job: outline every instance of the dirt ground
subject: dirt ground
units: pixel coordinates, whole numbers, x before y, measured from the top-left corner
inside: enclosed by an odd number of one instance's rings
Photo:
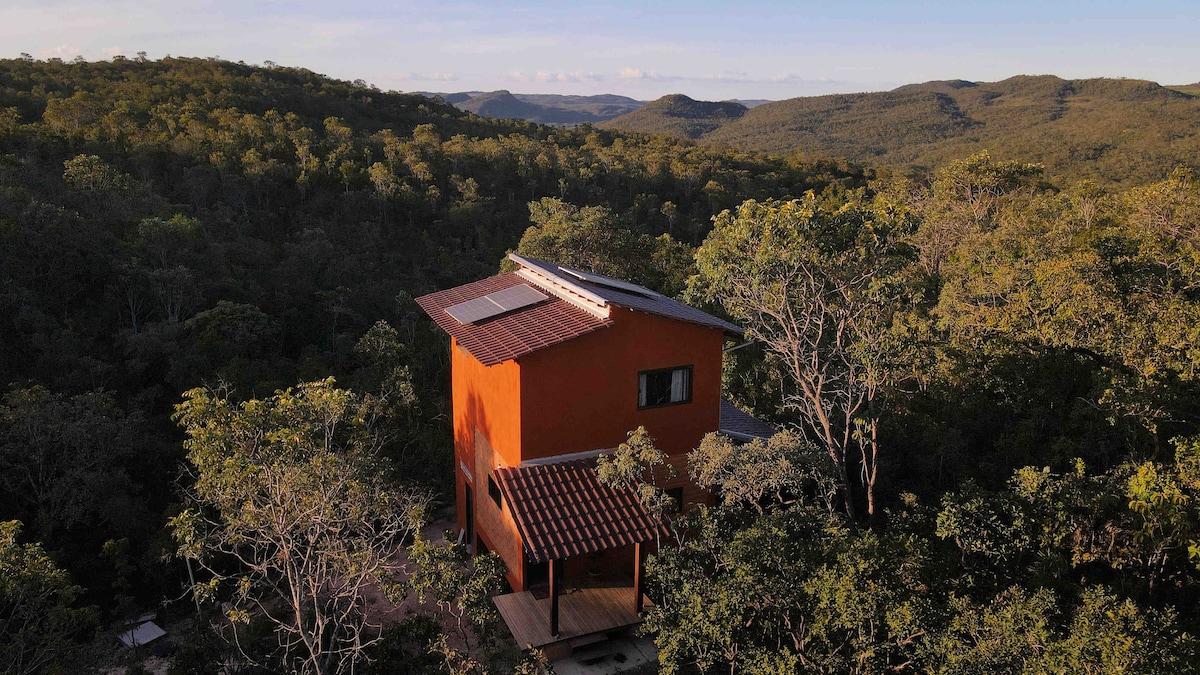
[[[384,625],[400,621],[410,615],[421,611],[436,612],[438,607],[430,603],[421,603],[412,592],[400,603],[390,603],[378,587],[371,587],[366,591],[367,617],[370,623]],[[423,537],[435,544],[445,544],[444,532],[455,528],[453,511],[437,513],[434,520],[420,530]],[[394,553],[392,559],[401,567],[408,567],[407,550],[401,545]],[[405,576],[402,580],[407,581],[409,577]]]
[[[92,666],[86,670],[100,675],[125,675],[131,667],[138,664],[153,675],[164,675],[172,663],[171,656],[159,657],[149,653],[149,646],[134,651],[121,645],[117,640],[115,631],[109,630],[101,633],[94,642],[86,647],[87,655],[83,658]],[[415,613],[426,613],[443,617],[434,603],[421,603],[413,592],[398,603],[389,602],[378,587],[371,587],[365,592],[368,622],[381,626],[400,621]],[[436,544],[445,543],[444,532],[455,528],[453,510],[443,510],[435,515],[435,519],[422,529],[422,536]],[[192,618],[186,618],[171,622],[155,621],[167,631],[167,636],[159,639],[169,641],[190,633]],[[452,617],[443,623],[443,631],[450,636],[450,645],[457,648],[464,647]],[[393,560],[402,567],[408,563],[405,547],[399,546],[393,554]]]

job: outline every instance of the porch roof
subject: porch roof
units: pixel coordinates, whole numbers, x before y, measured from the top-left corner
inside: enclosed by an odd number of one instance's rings
[[[496,480],[515,520],[531,562],[538,563],[586,554],[654,539],[661,526],[644,508],[633,490],[612,488],[601,484],[594,470],[595,459],[580,459],[556,463],[498,468],[495,472]]]

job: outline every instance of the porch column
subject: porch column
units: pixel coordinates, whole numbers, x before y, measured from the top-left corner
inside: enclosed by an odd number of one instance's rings
[[[559,633],[559,597],[561,584],[562,568],[563,560],[551,560],[548,565],[549,569],[549,591],[551,604],[550,611],[550,632],[552,637],[558,637]]]
[[[641,542],[636,542],[634,549],[635,562],[634,573],[634,592],[635,596],[634,605],[635,612],[638,616],[642,616],[642,601],[644,590],[644,577],[643,570],[646,550]]]

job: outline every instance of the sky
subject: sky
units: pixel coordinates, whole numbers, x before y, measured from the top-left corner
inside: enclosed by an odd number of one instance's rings
[[[1195,0],[1011,0],[1007,2],[883,0],[692,2],[643,0],[605,2],[469,0],[319,0],[258,2],[251,0],[0,0],[0,56],[100,60],[122,55],[218,57],[257,65],[269,61],[349,80],[361,79],[384,90],[448,92],[507,89],[516,93],[587,94],[611,93],[646,100],[681,92],[697,99],[780,99],[821,94],[884,90],[908,83],[945,79],[993,81],[1020,74],[1052,74],[1067,78],[1126,77],[1179,85],[1200,81],[1200,4]]]

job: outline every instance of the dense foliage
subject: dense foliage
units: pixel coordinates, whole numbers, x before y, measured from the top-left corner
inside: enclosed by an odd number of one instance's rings
[[[1051,180],[1042,166],[943,148],[932,175],[886,181],[833,161],[812,162],[588,128],[559,129],[476,118],[430,98],[384,92],[299,70],[195,59],[82,62],[0,60],[0,383],[0,521],[14,520],[0,538],[3,559],[27,561],[28,577],[5,571],[3,589],[41,588],[52,623],[20,643],[30,653],[61,656],[72,638],[180,593],[189,575],[165,526],[173,518],[187,555],[210,558],[198,581],[224,600],[254,602],[279,577],[272,542],[256,563],[244,526],[264,527],[265,494],[326,514],[324,526],[404,484],[422,484],[445,499],[451,470],[446,341],[417,310],[411,297],[492,274],[509,249],[631,279],[743,321],[757,342],[726,355],[726,393],[741,406],[789,431],[746,447],[712,436],[689,458],[692,478],[723,495],[719,506],[679,513],[654,488],[641,491],[683,542],[652,559],[653,628],[668,673],[684,666],[752,672],[1190,672],[1197,658],[1200,540],[1200,184],[1140,131],[1087,166],[1106,183]],[[491,640],[488,595],[500,575],[493,557],[465,569],[463,549],[415,540],[413,586],[472,634],[427,648],[439,625],[421,617],[395,625],[372,653],[379,662],[480,671]],[[659,462],[649,430],[636,430],[607,469],[617,484],[639,483]],[[991,108],[1048,88],[1064,99],[1062,120],[1105,85],[1010,80]],[[1133,107],[1144,93],[1169,113],[1192,101],[1123,82],[1114,92]],[[279,644],[260,620],[233,632],[250,647]],[[193,663],[218,667],[220,650],[197,638]],[[300,643],[322,592],[293,612]],[[304,531],[324,560],[337,536]],[[918,133],[931,127],[884,116],[876,122]],[[311,670],[335,670],[337,660],[308,652]],[[508,664],[536,670],[537,662],[507,653]],[[180,414],[190,442],[170,418],[186,391]],[[1137,162],[1121,159],[1127,147],[1144,148]],[[369,530],[386,518],[357,518]],[[904,93],[919,105],[930,92]]]
[[[776,159],[662,139],[634,139],[585,127],[566,130],[477,118],[424,96],[390,93],[296,69],[181,58],[150,61],[140,58],[97,62],[0,60],[0,482],[0,519],[15,519],[84,590],[78,602],[98,605],[105,623],[137,616],[137,609],[179,596],[188,574],[179,560],[163,564],[175,547],[163,528],[192,478],[184,474],[183,434],[169,419],[183,392],[208,385],[225,387],[231,405],[332,375],[371,405],[383,455],[446,499],[451,474],[446,340],[422,316],[411,297],[493,274],[506,251],[516,247],[532,215],[553,241],[580,218],[595,218],[598,229],[619,221],[630,243],[653,241],[660,251],[648,283],[682,289],[693,245],[703,238],[713,214],[747,197],[796,196],[838,180],[861,185],[866,176],[834,163]]]
[[[1042,180],[1040,167],[977,156],[950,164],[925,183],[875,184],[872,189],[764,204],[752,201],[722,216],[698,252],[692,292],[720,299],[765,347],[756,369],[778,388],[775,400],[751,397],[741,402],[805,430],[737,448],[713,434],[690,456],[690,471],[700,484],[719,490],[721,505],[684,515],[684,546],[665,551],[653,563],[660,602],[650,616],[668,673],[686,664],[748,672],[1194,672],[1200,591],[1200,484],[1196,396],[1200,303],[1196,282],[1200,189],[1192,172],[1180,169],[1164,181],[1118,193],[1085,182],[1063,190]],[[851,506],[885,506],[866,530]],[[805,470],[823,450],[829,452],[825,473]],[[869,253],[889,258],[883,267],[861,268]],[[861,459],[861,470],[845,473],[850,457]]]
[[[188,436],[185,446],[196,477],[185,510],[170,521],[181,555],[212,575],[193,590],[200,599],[218,598],[223,582],[236,589],[228,616],[234,624],[248,624],[253,616],[271,624],[280,648],[269,656],[273,669],[317,675],[348,672],[377,639],[380,626],[368,618],[365,594],[370,587],[395,588],[401,566],[394,558],[394,547],[421,529],[429,497],[418,487],[398,481],[378,453],[382,438],[374,432],[370,405],[328,380],[290,388],[269,398],[234,404],[219,392],[200,388],[186,392],[175,414]]]

